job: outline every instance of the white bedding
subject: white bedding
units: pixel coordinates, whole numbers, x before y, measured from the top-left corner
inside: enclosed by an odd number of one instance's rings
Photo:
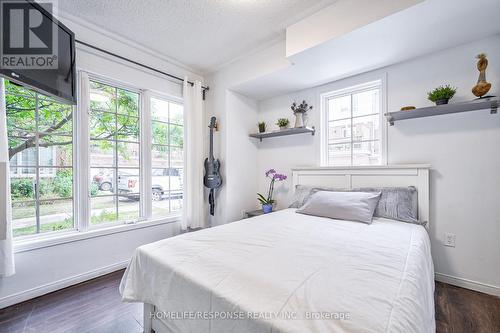
[[[428,234],[422,226],[376,218],[371,225],[297,214],[293,208],[273,213],[167,239],[139,247],[133,256],[121,283],[120,290],[125,301],[137,301],[152,304],[172,318],[163,322],[174,332],[218,333],[231,332],[302,332],[435,332],[434,307],[434,277]],[[198,316],[211,317],[223,315],[226,319],[193,319]]]

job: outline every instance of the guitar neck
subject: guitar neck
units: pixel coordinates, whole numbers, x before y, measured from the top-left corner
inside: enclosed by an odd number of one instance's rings
[[[212,161],[214,160],[213,151],[213,129],[211,126],[210,131],[210,140],[209,153],[209,157],[210,161]]]

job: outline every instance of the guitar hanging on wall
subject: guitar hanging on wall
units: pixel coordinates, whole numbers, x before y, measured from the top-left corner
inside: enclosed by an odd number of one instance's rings
[[[222,179],[219,172],[220,168],[220,161],[214,158],[213,153],[213,132],[216,127],[216,117],[211,117],[209,126],[210,130],[210,146],[209,157],[205,159],[204,164],[205,173],[204,180],[204,186],[210,189],[209,199],[210,209],[210,213],[213,217],[215,206],[215,199],[214,195],[215,189],[219,188],[222,183]]]

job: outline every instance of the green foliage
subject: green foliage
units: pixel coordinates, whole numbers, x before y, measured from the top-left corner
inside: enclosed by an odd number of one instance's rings
[[[269,199],[269,200],[261,194],[259,193],[257,193],[258,198],[257,198],[259,202],[263,205],[267,204],[271,204],[271,205],[276,201],[273,199]]]
[[[12,178],[11,181],[11,195],[13,200],[18,199],[33,199],[34,197],[34,188],[33,179],[31,178]]]
[[[91,196],[95,196],[97,195],[99,191],[99,187],[97,183],[96,182],[92,182],[90,186],[90,194]]]
[[[72,196],[73,180],[72,175],[72,171],[68,169],[64,169],[62,170],[58,170],[54,179],[53,184],[53,192],[57,194],[60,197],[64,197],[64,198]]]
[[[104,209],[98,214],[100,215],[93,215],[91,218],[91,224],[96,224],[114,221],[117,219],[117,215],[115,211],[113,210],[109,211],[105,209]]]
[[[258,124],[259,132],[261,132],[261,133],[266,131],[266,123],[264,122],[259,122]]]
[[[455,94],[457,90],[457,88],[449,85],[444,85],[446,86],[440,86],[432,91],[428,92],[428,99],[433,102],[435,102],[439,100],[448,99],[448,100],[452,98]]]
[[[278,119],[276,124],[280,127],[284,127],[288,126],[290,122],[289,121],[287,118],[280,118]]]

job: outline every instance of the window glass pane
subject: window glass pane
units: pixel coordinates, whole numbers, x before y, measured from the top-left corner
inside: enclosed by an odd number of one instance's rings
[[[28,166],[36,166],[36,154],[37,150],[33,147],[29,148],[24,148],[21,143],[20,146],[12,147],[14,148],[9,148],[9,153],[11,166],[17,165]],[[11,154],[16,154],[12,156]]]
[[[28,202],[13,202],[12,207],[12,221],[13,235],[14,237],[19,236],[32,234],[36,234],[36,205],[34,201]]]
[[[116,139],[116,115],[111,113],[103,112],[91,112],[89,119],[90,123],[89,127],[91,139]]]
[[[118,142],[117,144],[118,162],[118,166],[122,167],[126,166],[135,167],[139,167],[140,152],[139,151],[139,143]]]
[[[35,172],[36,172],[34,168],[30,170],[25,170],[31,172],[33,176],[18,176],[17,168],[11,168],[11,177],[10,181],[11,191],[11,198],[12,202],[25,201],[31,201],[35,199]],[[23,174],[20,172],[21,175]]]
[[[119,194],[129,194],[133,193],[138,195],[140,191],[139,176],[139,169],[118,169],[118,173],[117,186]]]
[[[366,142],[353,142],[353,165],[376,165],[381,163],[380,145],[380,141],[376,141]]]
[[[34,98],[36,94],[34,91],[28,89],[18,85],[16,85],[7,80],[5,80],[5,90],[7,94],[12,95],[16,94],[17,95],[21,95],[25,97],[32,98]]]
[[[174,212],[178,213],[181,209],[182,201],[183,161],[183,105],[178,103],[164,100],[152,99],[152,135],[153,139],[152,154],[152,215],[156,218],[169,215]]]
[[[168,167],[169,163],[169,149],[167,146],[163,146],[153,145],[152,148],[152,167],[155,168],[163,168]]]
[[[368,91],[357,93],[352,95],[353,111],[353,117],[377,113],[379,113],[379,108],[380,104],[379,99],[379,89],[374,89]]]
[[[183,105],[178,103],[170,102],[169,105],[169,121],[170,123],[182,125],[183,123]]]
[[[174,125],[170,125],[170,143],[168,143],[172,146],[183,147],[183,127],[181,126]]]
[[[40,145],[39,153],[40,165],[45,166],[57,166],[61,167],[66,166],[71,166],[72,164],[73,153],[72,138],[67,136],[47,135],[49,136],[43,136],[39,141],[39,147]]]
[[[121,221],[131,221],[139,219],[139,200],[138,196],[124,196],[120,195],[118,198],[118,219]]]
[[[351,164],[351,144],[349,143],[347,144],[333,144],[328,146],[328,154],[329,164],[335,166],[345,166]]]
[[[25,98],[17,97],[6,95],[6,106],[9,111],[7,119],[7,127],[9,136],[23,136],[21,137],[32,136],[36,131],[36,118],[35,107],[36,103],[35,100],[31,100],[27,101],[25,105],[19,104],[14,107],[12,104],[13,97],[17,101],[27,100]],[[20,101],[15,103],[21,103]]]
[[[335,143],[339,143],[350,142],[351,136],[351,119],[342,120],[332,121],[329,122],[329,144]]]
[[[180,212],[182,209],[182,193],[172,193],[170,201],[170,207],[171,213],[178,212]]]
[[[91,196],[95,196],[108,195],[113,194],[115,188],[114,177],[115,169],[105,168],[90,168],[90,187],[89,191]]]
[[[40,232],[48,232],[66,230],[73,229],[73,203],[71,199],[67,200],[44,200],[40,201]]]
[[[168,122],[169,120],[169,103],[168,101],[160,100],[162,99],[151,98],[151,118],[153,121],[157,121]]]
[[[114,155],[116,147],[116,141],[98,140],[94,140],[90,142],[90,167],[112,167],[116,165]]]
[[[90,106],[91,110],[104,110],[113,112],[117,111],[115,109],[116,92],[115,88],[99,83],[92,81],[90,83]]]
[[[152,122],[152,142],[155,144],[168,144],[168,124],[157,122],[153,121],[155,122]]]
[[[353,141],[357,141],[374,140],[379,139],[380,135],[380,120],[378,115],[373,116],[366,116],[357,118],[353,118]]]
[[[139,116],[139,95],[136,93],[121,89],[117,89],[118,97],[118,105],[117,112],[119,113],[137,117]]]
[[[40,174],[39,191],[39,195],[40,199],[47,199],[70,198],[73,196],[73,180],[72,169],[61,169],[47,168],[45,174]]]
[[[177,174],[177,169],[182,168],[184,163],[183,158],[183,149],[181,148],[175,147],[171,147],[170,150],[171,150],[170,161],[171,170],[173,171],[175,170]]]
[[[73,228],[73,178],[72,174],[73,144],[73,110],[72,106],[58,103],[50,98],[24,88],[18,89],[7,82],[6,86],[7,126],[7,132],[9,136],[9,156],[11,167],[12,214],[15,221],[14,235],[20,235],[69,229]],[[19,91],[23,95],[16,95]]]
[[[93,225],[116,222],[117,218],[117,196],[106,196],[104,197],[97,197],[91,198],[91,219],[90,223]]]
[[[49,100],[39,99],[38,120],[38,132],[43,133],[47,133],[72,136],[72,106],[60,104]]]
[[[349,118],[351,117],[351,95],[345,96],[328,99],[328,120],[335,120]]]
[[[139,142],[139,118],[126,115],[117,115],[118,127],[117,132],[116,130],[118,140],[128,141]]]

